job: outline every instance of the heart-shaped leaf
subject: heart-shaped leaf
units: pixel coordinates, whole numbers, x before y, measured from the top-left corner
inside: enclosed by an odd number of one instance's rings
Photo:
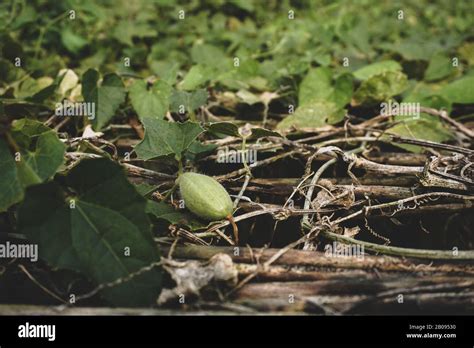
[[[171,111],[179,113],[184,113],[183,111],[191,112],[202,106],[206,104],[208,99],[208,92],[204,89],[199,89],[192,92],[188,92],[176,90],[173,91],[170,98],[170,107]]]
[[[217,144],[204,144],[197,140],[196,140],[191,143],[191,144],[187,149],[184,154],[186,159],[192,161],[194,161],[207,155],[214,151],[218,146]]]
[[[441,123],[438,119],[431,115],[421,114],[419,118],[406,118],[402,121],[389,129],[388,132],[394,134],[409,138],[420,140],[425,140],[437,142],[443,142],[453,138],[452,132]],[[408,151],[417,153],[423,150],[420,146],[403,144],[394,144]],[[403,119],[399,115],[398,120]]]
[[[440,53],[433,56],[430,60],[428,67],[425,72],[424,77],[424,81],[433,81],[442,79],[447,77],[454,73],[455,69],[452,64],[451,59],[443,53]]]
[[[112,36],[116,39],[121,43],[128,46],[133,46],[133,38],[136,37],[140,38],[149,37],[155,37],[157,33],[155,28],[145,23],[139,22],[138,23],[127,19],[128,20],[121,20],[116,26],[113,31]]]
[[[391,60],[387,60],[385,61],[377,62],[363,67],[355,71],[353,74],[358,80],[366,80],[373,76],[380,74],[387,71],[402,71],[402,66],[398,62]]]
[[[406,75],[398,71],[388,71],[375,75],[364,81],[362,83],[355,93],[354,98],[356,104],[364,104],[371,105],[381,101],[385,101],[394,96],[401,94],[408,86]]]
[[[75,270],[83,273],[98,284],[107,283],[122,279],[158,260],[159,256],[152,238],[150,224],[145,210],[147,202],[128,181],[121,166],[106,159],[83,160],[71,170],[66,179],[68,190],[64,190],[56,183],[38,185],[28,189],[24,201],[19,210],[19,229],[32,241],[38,244],[43,259],[55,267]],[[130,279],[117,286],[105,289],[102,293],[112,304],[141,306],[151,304],[159,293],[161,285],[160,273],[155,270],[151,270]],[[67,197],[67,192],[74,192],[73,196]]]
[[[65,146],[58,138],[55,132],[38,121],[26,119],[13,121],[11,132],[12,141],[15,141],[19,153],[14,154],[15,158],[7,144],[3,139],[0,139],[0,211],[4,211],[12,205],[22,200],[25,187],[43,182],[51,178],[62,164],[64,159]]]
[[[344,74],[334,79],[331,69],[326,67],[319,67],[321,68],[311,69],[301,83],[299,91],[299,102],[300,106],[317,101],[326,102],[332,102],[341,108],[350,102],[353,90],[352,78],[350,74]]]
[[[336,104],[329,102],[315,101],[315,102],[306,104],[300,107],[298,107],[293,115],[288,116],[277,125],[277,129],[299,128],[316,128],[339,122],[344,118],[345,111],[339,108]]]
[[[225,54],[221,48],[209,44],[197,43],[191,49],[191,56],[193,60],[196,64],[200,64],[204,66],[217,67],[215,68],[225,69],[222,64],[229,59]]]
[[[55,131],[45,126],[40,122],[34,120],[24,119],[13,121],[12,133],[13,137],[20,147],[21,157],[20,161],[30,168],[38,177],[40,182],[44,181],[52,177],[64,161],[65,145],[59,140]]]
[[[82,94],[85,101],[89,103],[94,103],[95,117],[93,121],[94,129],[99,130],[107,124],[114,115],[116,110],[125,99],[125,89],[121,78],[115,74],[108,74],[104,76],[101,84],[99,85],[100,73],[93,69],[88,69],[82,77]]]
[[[460,79],[454,81],[447,85],[441,90],[440,95],[444,97],[450,101],[454,103],[465,104],[469,104],[474,103],[474,76],[467,76]]]
[[[86,38],[77,34],[69,28],[67,27],[61,31],[61,39],[62,43],[67,50],[72,53],[75,54],[79,53],[89,42]]]
[[[147,212],[157,219],[161,219],[165,220],[171,224],[178,225],[182,225],[187,226],[193,230],[200,229],[206,227],[208,224],[200,221],[193,215],[184,210],[180,211],[167,204],[163,202],[158,203],[154,201],[149,200],[147,207]]]
[[[148,160],[154,158],[163,156],[174,155],[177,160],[181,159],[183,154],[191,144],[204,130],[199,124],[187,121],[183,123],[168,122],[164,120],[145,118],[143,122],[145,129],[145,138],[134,148],[140,159]]]
[[[206,82],[212,79],[215,74],[215,72],[213,68],[209,66],[196,65],[191,68],[185,76],[183,80],[178,84],[178,88],[183,90],[187,90],[187,91],[196,89],[202,85]]]
[[[157,81],[149,88],[147,88],[147,83],[143,80],[137,80],[132,86],[129,93],[132,105],[138,115],[142,120],[147,117],[151,117],[159,119],[163,119],[164,118],[169,107],[169,101],[172,88],[165,82],[161,80]]]
[[[474,66],[474,43],[472,42],[466,42],[458,48],[459,55],[467,62],[470,67]]]
[[[0,137],[0,193],[1,191],[0,200],[0,212],[4,211],[13,204],[19,202],[23,196],[23,187],[18,177],[17,165],[9,150],[7,143]]]

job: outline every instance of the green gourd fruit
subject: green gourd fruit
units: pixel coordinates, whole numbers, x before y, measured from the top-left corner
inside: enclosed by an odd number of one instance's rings
[[[197,216],[208,221],[216,221],[231,217],[233,212],[233,204],[229,195],[223,186],[213,178],[202,174],[187,172],[179,176],[178,181],[181,194],[187,209]]]

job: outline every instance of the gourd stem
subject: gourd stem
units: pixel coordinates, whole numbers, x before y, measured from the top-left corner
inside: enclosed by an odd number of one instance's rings
[[[176,181],[172,187],[166,194],[162,201],[165,202],[171,195],[176,189],[178,186],[178,182]]]
[[[179,159],[178,162],[178,179],[180,175],[183,174],[183,166],[182,159]]]
[[[229,214],[226,218],[230,223],[232,225],[234,237],[235,243],[237,246],[239,243],[239,237],[238,228],[232,216],[232,215]]]

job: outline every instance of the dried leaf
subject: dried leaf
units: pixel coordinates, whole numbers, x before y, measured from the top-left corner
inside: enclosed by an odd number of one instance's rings
[[[230,256],[226,254],[219,253],[213,256],[206,264],[198,261],[193,261],[179,262],[171,260],[166,260],[163,268],[169,273],[171,277],[176,283],[176,287],[172,289],[163,289],[158,299],[158,304],[161,305],[177,299],[180,296],[199,296],[203,289],[212,282],[219,283],[229,286],[233,286],[237,284],[238,278],[238,272]]]

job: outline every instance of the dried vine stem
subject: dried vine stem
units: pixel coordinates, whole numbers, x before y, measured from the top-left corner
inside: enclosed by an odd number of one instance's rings
[[[295,242],[289,244],[285,247],[279,250],[274,254],[266,261],[263,263],[262,267],[258,267],[254,272],[250,274],[241,281],[230,291],[225,296],[230,296],[249,282],[254,278],[262,271],[266,271],[270,265],[271,265],[283,255],[290,250],[303,243],[305,243],[315,238],[317,236],[310,232],[306,234]]]
[[[307,192],[305,201],[304,205],[304,209],[309,209],[312,201],[312,196],[316,185],[321,176],[328,167],[337,162],[337,158],[333,158],[325,163],[320,167],[312,178],[309,188]],[[363,147],[358,148],[350,151],[348,153],[349,156],[355,156],[355,154],[363,151]],[[305,214],[302,219],[302,223],[309,223],[309,218],[308,214]],[[319,152],[318,150],[314,156],[316,156]]]
[[[333,227],[334,226],[358,216],[363,214],[367,215],[370,211],[375,210],[397,206],[403,206],[405,203],[413,201],[421,201],[425,199],[444,197],[462,200],[469,201],[474,201],[474,196],[461,195],[447,192],[432,192],[428,193],[422,194],[399,200],[381,204],[370,206],[365,207],[358,211],[349,215],[340,218],[332,222]]]
[[[301,209],[283,208],[278,206],[274,207],[266,207],[260,204],[257,205],[265,207],[259,210],[249,212],[238,216],[233,218],[234,222],[237,222],[261,215],[267,214],[271,214],[280,219],[285,219],[291,216],[295,216],[308,214],[315,213],[328,212],[328,210],[308,209]],[[227,219],[214,225],[207,229],[205,233],[213,232],[223,227],[227,226],[231,224]]]
[[[437,143],[432,141],[422,140],[411,139],[388,133],[384,133],[389,137],[391,141],[399,143],[415,145],[424,147],[437,149],[460,153],[467,155],[474,155],[474,150],[453,145]]]
[[[176,176],[168,174],[158,172],[140,167],[127,163],[121,162],[121,165],[124,166],[127,171],[128,175],[134,175],[138,176],[162,181],[165,180],[175,180]]]
[[[235,208],[238,206],[239,202],[242,198],[248,185],[251,178],[252,177],[248,174],[245,176],[245,180],[237,196],[234,201],[233,206]]]
[[[470,149],[448,144],[443,144],[435,142],[424,140],[420,140],[408,138],[386,132],[378,134],[379,135],[375,137],[362,136],[356,137],[331,139],[314,145],[312,146],[319,147],[326,146],[343,143],[352,142],[369,142],[396,143],[407,144],[436,149],[443,150],[460,153],[468,155],[473,155],[474,151]],[[387,137],[381,137],[382,134]]]
[[[352,258],[348,257],[334,258],[328,258],[323,251],[306,251],[298,249],[291,249],[274,261],[272,265],[281,265],[287,269],[293,267],[306,271],[313,270],[318,270],[326,268],[349,269],[377,270],[390,272],[394,271],[403,272],[419,272],[444,273],[464,275],[474,275],[474,264],[458,264],[444,263],[435,265],[431,262],[409,259],[403,259],[399,257],[387,256],[382,257],[370,255],[365,255],[364,258]],[[179,259],[186,259],[207,260],[219,253],[224,253],[232,257],[233,261],[238,264],[250,264],[255,265],[261,269],[261,265],[256,265],[254,255],[259,254],[259,260],[263,262],[270,259],[274,255],[282,249],[266,248],[267,249],[256,248],[241,248],[239,254],[235,256],[235,251],[233,247],[205,246],[193,245],[189,244],[187,245],[178,245],[174,251],[173,256]],[[166,253],[170,247],[165,245],[163,249]],[[251,273],[255,272],[255,268],[250,272]]]
[[[369,171],[379,172],[387,174],[398,174],[417,175],[423,172],[424,167],[410,166],[390,165],[377,163],[363,158],[361,157],[351,156],[350,160],[353,159],[353,166],[356,168],[363,169]]]
[[[328,161],[320,167],[313,177],[311,181],[310,186],[306,195],[306,198],[304,204],[304,209],[309,209],[312,201],[313,190],[322,174],[328,167],[337,162],[337,158],[334,158]],[[302,223],[309,223],[309,214],[304,214],[303,216]]]
[[[296,154],[300,152],[298,151],[288,151],[290,152],[285,152],[261,161],[258,161],[250,165],[250,169],[255,169],[253,168],[264,166],[275,162],[279,160]],[[224,175],[216,176],[215,179],[219,181],[222,181],[227,180],[234,177],[239,176],[246,174],[247,174],[247,169],[245,168],[241,168],[241,169],[234,171]]]
[[[424,259],[439,260],[463,260],[474,261],[474,251],[457,251],[457,252],[445,250],[431,250],[407,248],[388,246],[357,240],[353,238],[341,235],[326,230],[322,230],[320,235],[334,241],[352,245],[361,245],[367,250],[384,254],[391,255]],[[311,226],[305,225],[306,230],[312,227]]]

